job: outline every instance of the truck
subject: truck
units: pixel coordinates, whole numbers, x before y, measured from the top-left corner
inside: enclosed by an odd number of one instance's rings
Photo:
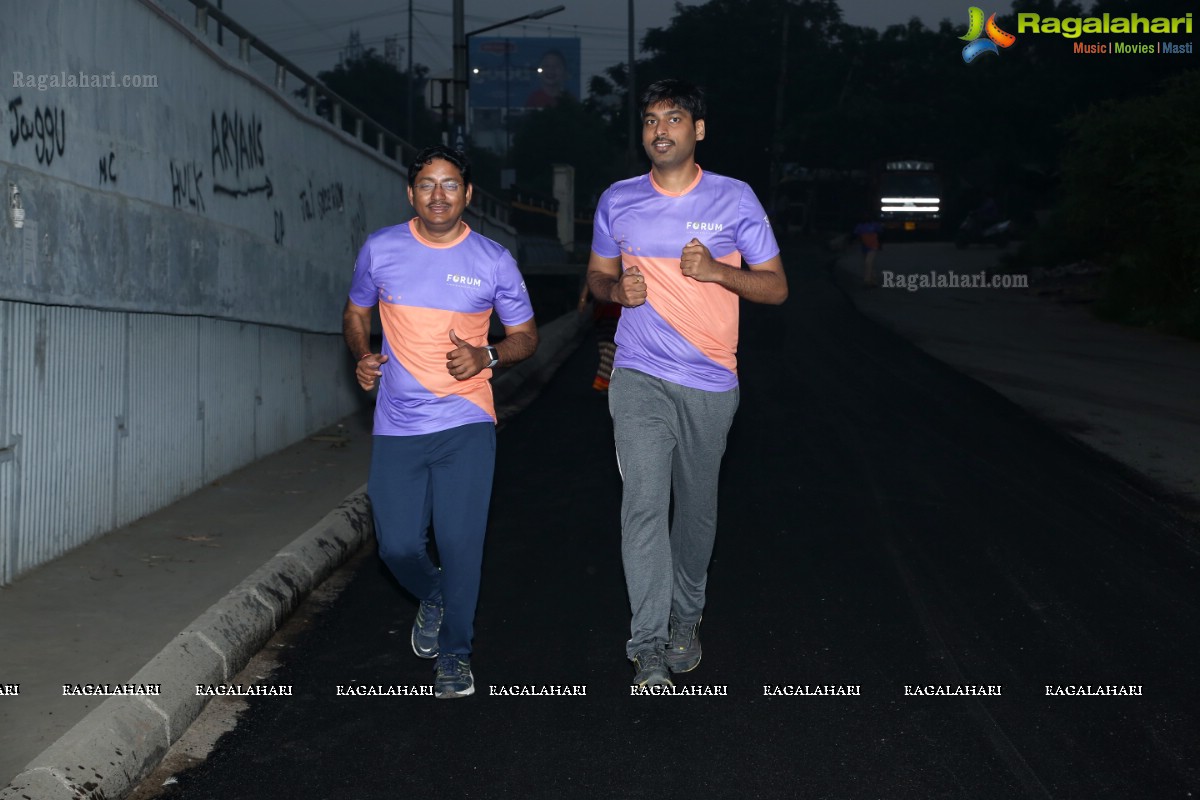
[[[944,193],[941,175],[934,161],[911,159],[898,159],[882,162],[875,171],[874,190],[874,202],[878,203],[879,220],[886,230],[910,233],[921,232],[939,233],[942,229]]]

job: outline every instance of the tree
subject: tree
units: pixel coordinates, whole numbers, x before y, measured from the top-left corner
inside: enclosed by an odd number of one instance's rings
[[[704,87],[709,100],[708,135],[698,159],[717,171],[736,175],[750,182],[765,197],[777,143],[787,153],[808,132],[811,113],[835,105],[846,73],[844,60],[837,52],[842,15],[835,0],[712,0],[701,6],[678,7],[669,27],[649,30],[642,45],[652,56],[639,68],[638,87],[664,77],[684,77]],[[776,131],[776,111],[781,89],[785,113],[781,120],[784,130]]]
[[[372,49],[364,50],[361,55],[338,64],[334,69],[320,72],[317,78],[334,92],[355,106],[392,133],[404,137],[408,127],[407,119],[409,80],[407,72],[398,69]],[[425,144],[440,141],[440,130],[426,108],[422,89],[428,69],[422,65],[414,64],[411,86],[414,92],[412,107],[414,117],[412,121],[413,138],[412,145],[419,148]],[[317,111],[327,118],[331,117],[327,101],[321,100]],[[343,118],[343,127],[350,132],[354,127],[354,121]],[[306,90],[301,90],[296,93],[302,97]]]
[[[1169,79],[1159,95],[1106,102],[1070,120],[1066,127],[1071,142],[1063,167],[1063,190],[1049,244],[1059,253],[1089,258],[1110,268],[1099,310],[1103,316],[1138,324],[1160,324],[1175,331],[1200,339],[1200,241],[1195,226],[1200,214],[1200,122],[1200,69]]]
[[[593,106],[583,104],[565,95],[555,106],[535,111],[525,115],[515,135],[511,155],[520,182],[523,186],[548,194],[552,191],[552,165],[557,162],[575,166],[576,208],[581,209],[592,208],[598,196],[619,174],[621,149],[615,146],[605,117]]]
[[[844,24],[835,0],[711,0],[703,5],[677,6],[669,25],[649,31],[641,44],[649,56],[634,64],[638,88],[662,77],[682,77],[704,86],[709,97],[708,136],[697,153],[702,166],[748,180],[765,199],[782,162],[832,171],[865,170],[886,159],[920,158],[939,162],[951,182],[951,196],[970,204],[973,193],[991,192],[1015,214],[1046,206],[1068,137],[1061,122],[1105,100],[1143,96],[1166,77],[1187,70],[1194,62],[1185,57],[1096,58],[1073,53],[1072,40],[1057,35],[1020,33],[1012,48],[965,63],[961,56],[967,16],[928,28],[917,19],[881,30]],[[611,153],[624,150],[628,128],[626,89],[628,64],[619,64],[592,80],[584,109],[593,113]],[[996,17],[1002,29],[1017,34],[1017,12],[1060,18],[1085,16],[1083,0],[1014,0],[1013,13]],[[539,133],[541,143],[572,164],[595,164],[594,151],[569,149],[576,132],[555,140],[553,132]],[[1130,15],[1135,0],[1099,0],[1089,14]],[[1193,0],[1161,0],[1153,15],[1179,17],[1192,10]],[[613,179],[627,176],[619,158],[612,160]]]

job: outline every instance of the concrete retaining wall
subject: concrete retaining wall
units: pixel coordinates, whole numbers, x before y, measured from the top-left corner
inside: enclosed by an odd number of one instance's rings
[[[94,4],[63,1],[15,4],[5,12],[0,41],[8,73],[0,85],[0,186],[18,188],[25,213],[25,228],[1,225],[0,254],[12,269],[0,270],[0,298],[105,309],[200,315],[328,333],[340,332],[340,304],[357,249],[368,232],[408,217],[403,168],[337,130],[211,49],[193,31],[153,5],[132,0]],[[111,88],[71,86],[72,82],[112,83]]]
[[[0,78],[0,562],[0,583],[121,524],[125,524],[354,411],[357,400],[340,335],[340,315],[355,256],[367,233],[410,217],[402,166],[330,125],[150,0],[113,0],[102,3],[46,0],[6,5],[0,36],[5,72]],[[23,227],[13,224],[12,204],[24,211]]]

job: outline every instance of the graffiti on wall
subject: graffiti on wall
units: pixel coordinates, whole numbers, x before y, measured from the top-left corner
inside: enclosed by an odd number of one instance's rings
[[[102,155],[99,160],[99,165],[100,181],[101,185],[117,182],[117,173],[115,167],[115,152],[109,151],[107,156]]]
[[[173,158],[170,162],[170,173],[172,188],[172,203],[175,208],[189,207],[200,213],[204,213],[205,205],[201,189],[201,180],[203,173],[195,161],[177,163]]]
[[[356,199],[356,209],[351,219],[350,246],[352,252],[357,253],[366,239],[367,233],[367,227],[365,205],[362,194],[357,192]]]
[[[14,150],[23,143],[32,142],[37,163],[49,166],[56,156],[63,157],[66,147],[65,109],[49,106],[37,106],[32,111],[32,117],[22,110],[23,98],[18,96],[8,103],[8,110],[12,118],[12,128],[9,133],[10,142]]]
[[[308,180],[307,189],[302,189],[299,195],[301,215],[302,219],[307,222],[319,217],[322,221],[327,214],[336,211],[340,212],[344,210],[344,190],[341,182],[333,182],[314,191],[312,181]]]
[[[269,175],[264,174],[266,164],[262,133],[262,123],[255,114],[245,118],[238,112],[223,112],[219,115],[212,111],[210,128],[213,193],[236,198],[262,193],[268,198],[273,196],[274,190]]]

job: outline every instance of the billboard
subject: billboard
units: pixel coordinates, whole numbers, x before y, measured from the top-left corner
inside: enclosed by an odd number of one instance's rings
[[[471,37],[469,47],[469,102],[472,108],[542,108],[554,105],[563,94],[580,99],[580,38],[520,37]]]

